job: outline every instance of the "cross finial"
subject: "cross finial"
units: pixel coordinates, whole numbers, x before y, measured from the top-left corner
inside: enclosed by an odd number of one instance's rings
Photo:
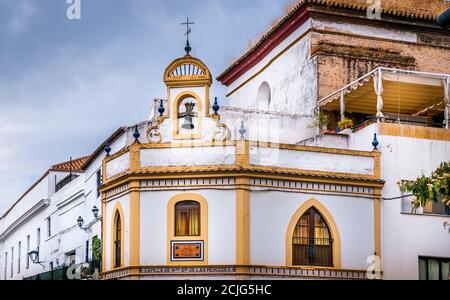
[[[192,31],[191,27],[189,26],[195,24],[194,22],[190,22],[189,18],[188,17],[185,23],[181,23],[181,25],[186,25],[186,34],[185,32],[186,38],[186,43],[185,50],[187,54],[188,55],[189,55],[192,49],[190,45],[189,38],[189,36]]]

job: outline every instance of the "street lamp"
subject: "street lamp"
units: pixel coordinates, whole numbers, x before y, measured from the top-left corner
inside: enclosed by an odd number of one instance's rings
[[[38,246],[37,250],[30,251],[28,254],[31,261],[35,264],[39,264],[44,267],[44,266],[41,261],[40,263],[39,256],[39,248]]]
[[[82,217],[80,215],[77,220],[77,221],[79,228],[83,229],[81,228],[83,228],[84,221]]]
[[[95,219],[98,219],[98,216],[99,210],[95,205],[92,210],[93,214]]]
[[[94,220],[90,222],[84,227],[84,220],[80,215],[77,220],[78,227],[88,233],[92,232],[92,226],[99,221],[103,220],[101,216],[99,216],[99,210],[95,205],[92,209],[93,217],[94,215]]]

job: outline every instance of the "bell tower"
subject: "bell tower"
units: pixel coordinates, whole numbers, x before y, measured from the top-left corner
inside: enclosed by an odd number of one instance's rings
[[[191,32],[189,18],[187,22],[182,24],[187,26],[186,34],[187,38],[185,50],[186,54],[182,57],[175,60],[167,67],[164,73],[164,81],[167,87],[167,95],[169,114],[172,124],[172,138],[175,140],[192,139],[201,139],[203,136],[202,125],[204,117],[210,117],[210,87],[212,83],[212,76],[207,66],[200,60],[190,55],[191,49],[189,41],[189,35]]]

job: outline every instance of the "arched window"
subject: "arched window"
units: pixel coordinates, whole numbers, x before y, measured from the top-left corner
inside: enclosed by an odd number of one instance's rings
[[[267,82],[263,82],[260,86],[257,95],[256,101],[257,109],[260,110],[264,110],[266,111],[270,109],[271,99],[271,92],[269,84]]]
[[[200,203],[193,201],[184,201],[176,204],[175,209],[175,236],[179,237],[184,236],[201,236],[201,230]]]
[[[122,264],[122,230],[121,217],[119,212],[116,212],[115,216],[114,227],[115,225],[114,236],[114,267],[117,268],[121,266]]]
[[[327,224],[321,214],[313,207],[304,213],[296,225],[293,236],[292,245],[292,261],[293,265],[306,266],[312,266],[333,267],[333,241]]]

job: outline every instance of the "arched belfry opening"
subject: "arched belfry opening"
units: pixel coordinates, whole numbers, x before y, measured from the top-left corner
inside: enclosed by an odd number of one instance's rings
[[[173,139],[198,139],[202,138],[202,118],[210,116],[210,103],[209,92],[212,81],[212,76],[207,66],[200,60],[191,56],[189,53],[183,57],[175,60],[168,66],[164,74],[164,81],[167,87],[167,97],[169,109],[169,114],[172,121],[173,131]]]

